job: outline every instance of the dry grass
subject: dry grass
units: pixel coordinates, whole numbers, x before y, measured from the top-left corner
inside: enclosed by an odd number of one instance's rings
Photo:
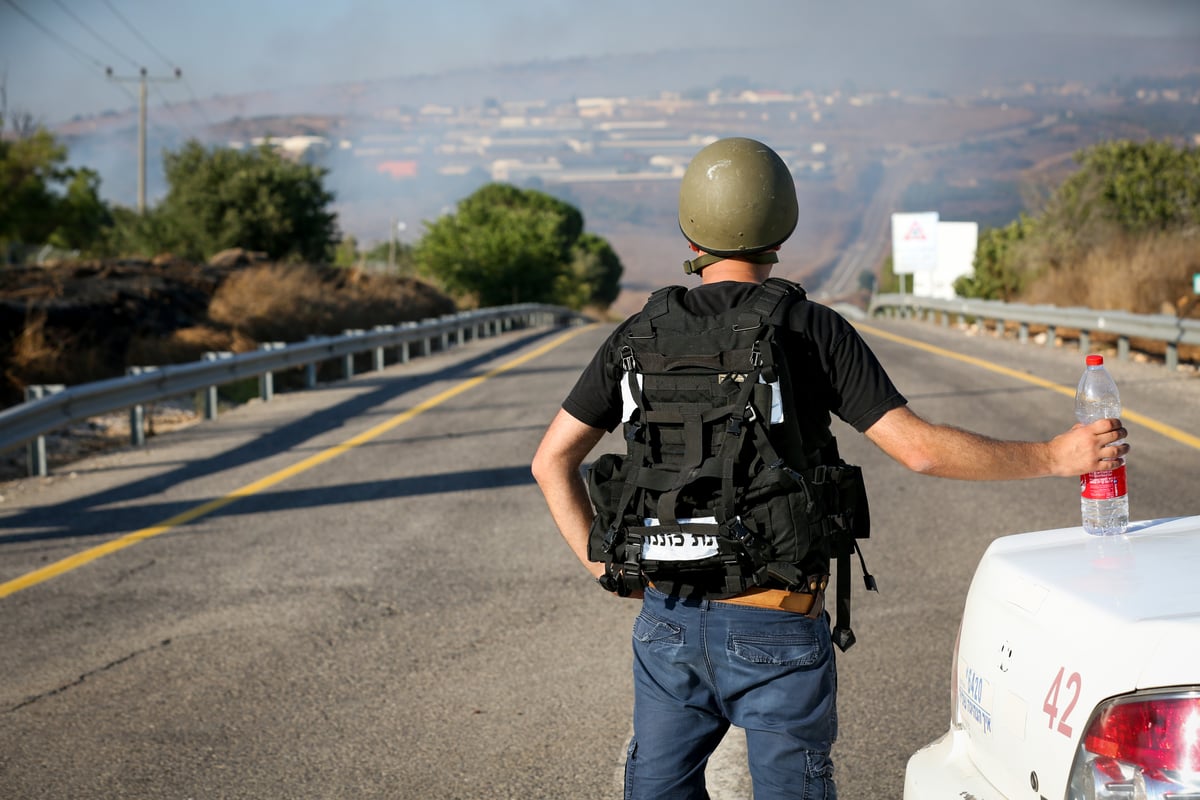
[[[127,352],[127,363],[135,365],[157,365],[188,362],[201,359],[206,352],[246,352],[257,348],[257,342],[236,331],[208,326],[194,326],[177,330],[170,337],[136,336],[131,339]]]
[[[25,326],[14,341],[11,350],[6,372],[10,374],[32,375],[54,373],[64,362],[65,356],[70,348],[70,341],[51,342],[47,336],[46,329],[47,314],[43,311],[32,312],[27,318]],[[34,383],[39,381],[28,381]]]
[[[74,332],[64,332],[47,324],[47,314],[43,311],[31,311],[26,318],[25,326],[12,341],[6,354],[3,376],[5,385],[23,393],[25,386],[41,384],[71,384],[99,380],[112,375],[105,365],[104,354],[91,347],[81,347]]]
[[[52,269],[13,271],[0,289],[5,330],[0,332],[0,361],[3,365],[2,406],[20,402],[25,387],[34,384],[78,384],[122,375],[127,367],[183,363],[198,360],[207,351],[247,352],[266,342],[298,342],[313,334],[335,335],[347,330],[435,317],[457,310],[452,300],[429,285],[412,278],[327,267],[263,264],[223,271],[177,263],[169,275],[153,264],[122,263],[118,265],[79,263]]]
[[[1080,260],[1048,271],[1029,287],[1021,299],[1025,302],[1132,311],[1136,313],[1162,313],[1200,316],[1200,309],[1193,300],[1192,275],[1200,270],[1200,236],[1171,234],[1137,238],[1116,238],[1101,248],[1093,249]]]
[[[380,275],[362,271],[322,268],[304,265],[269,264],[239,271],[226,280],[214,296],[209,308],[209,318],[218,325],[227,326],[235,335],[258,341],[299,341],[307,334],[336,334],[346,330],[427,318],[454,311],[453,302],[427,285],[414,279]]]

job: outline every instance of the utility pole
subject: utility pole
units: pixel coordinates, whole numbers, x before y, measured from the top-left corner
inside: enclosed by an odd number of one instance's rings
[[[135,81],[139,83],[139,115],[138,138],[138,187],[137,210],[139,214],[144,214],[146,205],[146,137],[147,115],[147,82],[165,82],[179,80],[182,76],[181,69],[175,68],[173,77],[149,77],[145,67],[140,68],[138,77],[127,77],[116,76],[112,68],[108,66],[106,73],[109,79],[118,82],[131,82]]]
[[[389,231],[388,267],[390,272],[394,270],[395,262],[395,253],[397,220],[392,216]]]

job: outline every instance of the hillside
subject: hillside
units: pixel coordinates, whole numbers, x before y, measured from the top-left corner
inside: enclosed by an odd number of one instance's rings
[[[180,363],[199,359],[205,351],[248,352],[263,342],[303,340],[309,334],[338,334],[347,329],[417,320],[455,311],[453,301],[420,281],[325,267],[266,264],[240,253],[203,265],[165,258],[151,262],[130,260],[93,261],[0,269],[0,358],[4,371],[0,408],[23,400],[24,387],[31,384],[76,384],[122,375],[128,366]]]
[[[786,254],[790,275],[814,286],[844,250],[866,235],[882,241],[887,231],[860,231],[863,208],[886,201],[895,211],[937,210],[944,219],[1003,225],[1030,209],[1073,168],[1073,153],[1109,138],[1166,138],[1189,143],[1200,134],[1200,40],[1175,38],[1000,35],[967,39],[930,36],[887,41],[831,42],[804,30],[795,32],[795,47],[710,49],[700,53],[673,46],[635,59],[616,57],[534,61],[475,70],[215,97],[194,105],[151,110],[150,153],[177,148],[190,137],[217,147],[262,137],[314,137],[323,144],[297,155],[327,168],[340,228],[364,245],[384,241],[397,221],[404,221],[409,241],[421,235],[422,221],[435,218],[490,179],[551,191],[581,209],[591,230],[610,239],[625,265],[628,292],[676,278],[681,242],[674,227],[673,171],[710,136],[750,135],[771,143],[795,165],[802,196],[802,226]],[[56,128],[71,149],[72,160],[100,169],[104,197],[131,206],[134,198],[136,112],[130,109],[72,120]],[[148,194],[152,201],[164,192],[160,163],[151,157]]]

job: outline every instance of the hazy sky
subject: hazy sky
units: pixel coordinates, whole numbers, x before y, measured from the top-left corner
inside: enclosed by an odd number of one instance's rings
[[[134,104],[135,85],[112,82],[104,76],[108,65],[120,76],[134,76],[142,65],[154,76],[169,76],[176,65],[183,70],[184,81],[159,84],[154,96],[174,102],[266,89],[433,73],[454,69],[591,55],[623,55],[689,47],[761,44],[788,47],[815,36],[825,40],[901,37],[924,33],[948,34],[1070,32],[1085,36],[1181,34],[1200,37],[1200,0],[819,0],[423,0],[39,0],[0,0],[0,75],[6,78],[8,108],[28,112],[45,123]]]

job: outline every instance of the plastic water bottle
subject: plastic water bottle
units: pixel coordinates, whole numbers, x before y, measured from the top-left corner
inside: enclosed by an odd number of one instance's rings
[[[1119,467],[1109,471],[1100,471],[1082,475],[1080,479],[1082,524],[1085,531],[1095,535],[1110,535],[1123,534],[1127,529],[1129,520],[1126,470],[1123,458]],[[1078,422],[1085,424],[1101,419],[1120,417],[1122,408],[1117,386],[1104,366],[1103,356],[1092,354],[1086,357],[1086,368],[1080,380],[1076,395],[1075,412]]]

